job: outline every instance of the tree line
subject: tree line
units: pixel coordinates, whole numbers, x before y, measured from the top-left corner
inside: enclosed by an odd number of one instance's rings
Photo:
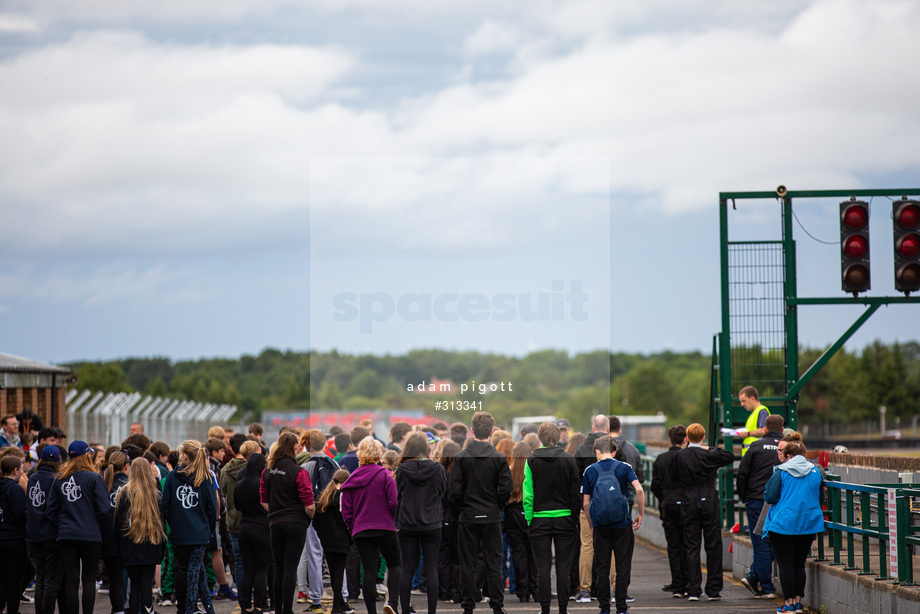
[[[711,356],[698,352],[660,352],[646,355],[604,351],[573,354],[557,350],[541,350],[522,357],[466,351],[419,349],[400,355],[345,354],[337,352],[301,352],[268,348],[257,355],[177,361],[159,357],[71,363],[81,389],[121,392],[139,391],[150,395],[238,405],[243,412],[258,416],[262,410],[308,409],[353,410],[370,408],[423,410],[434,415],[436,400],[477,400],[502,423],[515,416],[552,414],[569,419],[575,425],[585,425],[594,413],[647,415],[662,412],[670,421],[707,423],[710,391]],[[799,407],[800,423],[847,422],[877,418],[879,405],[886,405],[888,418],[907,420],[920,412],[920,344],[914,342],[887,344],[877,341],[858,351],[840,350],[801,392]],[[414,390],[423,382],[429,385],[433,379],[453,381],[453,391],[421,394]],[[775,358],[756,348],[745,348],[746,361],[768,363]],[[802,372],[813,363],[823,351],[805,348],[799,357]],[[480,393],[480,385],[511,381],[511,390]],[[762,396],[773,394],[768,382]],[[783,370],[774,360],[772,371]],[[461,396],[460,384],[469,385]]]

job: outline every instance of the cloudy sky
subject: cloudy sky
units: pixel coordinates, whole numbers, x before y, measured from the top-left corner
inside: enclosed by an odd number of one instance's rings
[[[637,351],[708,349],[719,326],[718,192],[732,190],[920,187],[920,76],[913,42],[920,25],[920,4],[912,1],[782,0],[771,2],[636,0],[421,2],[417,0],[211,0],[128,3],[109,0],[58,3],[0,0],[0,350],[46,361],[161,355],[177,358],[253,354],[265,347],[401,353],[413,347],[446,347],[519,354],[543,347]],[[839,296],[839,247],[818,242],[839,240],[836,201],[797,201],[800,295]],[[872,204],[873,295],[892,294],[890,202],[876,197]],[[799,338],[813,347],[829,344],[858,316],[859,307],[802,309]],[[732,215],[732,239],[777,239],[780,225],[776,202],[739,203]],[[850,344],[917,338],[911,306],[882,309]]]

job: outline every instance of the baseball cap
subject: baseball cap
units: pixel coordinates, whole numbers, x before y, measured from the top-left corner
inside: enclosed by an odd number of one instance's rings
[[[570,424],[568,420],[563,418],[563,419],[558,420],[556,423],[557,426],[560,427],[570,428]]]
[[[48,445],[42,450],[41,457],[41,461],[52,461],[52,462],[61,460],[61,455],[59,450],[56,446],[52,445]]]
[[[87,453],[92,450],[86,442],[78,440],[74,440],[69,444],[68,449],[68,455],[71,457],[79,456]]]

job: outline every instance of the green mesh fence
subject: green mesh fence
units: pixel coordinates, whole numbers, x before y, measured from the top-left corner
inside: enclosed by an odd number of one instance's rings
[[[761,398],[786,396],[784,271],[783,246],[782,241],[759,241],[755,242],[729,242],[728,249],[731,360],[732,378],[735,390],[745,385],[753,385],[759,390]]]

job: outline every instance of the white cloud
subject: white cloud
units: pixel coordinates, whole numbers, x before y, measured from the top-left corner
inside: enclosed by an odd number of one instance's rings
[[[38,24],[30,18],[18,15],[8,14],[0,14],[0,32],[26,34],[38,33],[40,29]]]
[[[920,93],[909,43],[920,22],[920,8],[911,2],[781,2],[766,8],[724,3],[633,2],[612,4],[589,1],[571,3],[538,2],[521,17],[507,2],[488,12],[478,5],[420,9],[411,18],[434,20],[447,32],[446,15],[479,16],[455,52],[467,65],[449,85],[421,87],[423,94],[391,104],[373,99],[375,48],[313,47],[302,44],[189,44],[160,41],[128,31],[84,30],[66,41],[30,50],[0,64],[0,85],[7,94],[0,102],[0,199],[13,207],[0,231],[0,245],[27,251],[160,250],[216,249],[296,237],[305,219],[310,159],[331,156],[407,157],[430,161],[406,166],[386,182],[365,182],[353,175],[343,178],[341,200],[388,208],[448,190],[431,159],[454,156],[533,159],[540,156],[609,157],[613,191],[676,212],[712,206],[720,189],[771,189],[781,181],[794,188],[853,187],[870,175],[913,168],[911,145],[920,134],[915,102]],[[290,3],[224,2],[229,15],[294,11]],[[365,8],[368,32],[408,5],[393,3],[379,9],[356,0],[347,6]],[[465,174],[463,187],[473,194],[503,193],[491,173]],[[593,193],[599,186],[570,173],[561,183],[576,193]],[[162,10],[180,20],[201,18],[187,3],[168,3]],[[535,174],[531,191],[558,187],[558,176]],[[88,22],[117,3],[99,1],[83,8]],[[125,20],[158,20],[140,8],[123,9]],[[28,232],[39,220],[46,228],[40,235]],[[516,210],[527,213],[530,199],[520,199]],[[393,78],[411,78],[413,66]]]

